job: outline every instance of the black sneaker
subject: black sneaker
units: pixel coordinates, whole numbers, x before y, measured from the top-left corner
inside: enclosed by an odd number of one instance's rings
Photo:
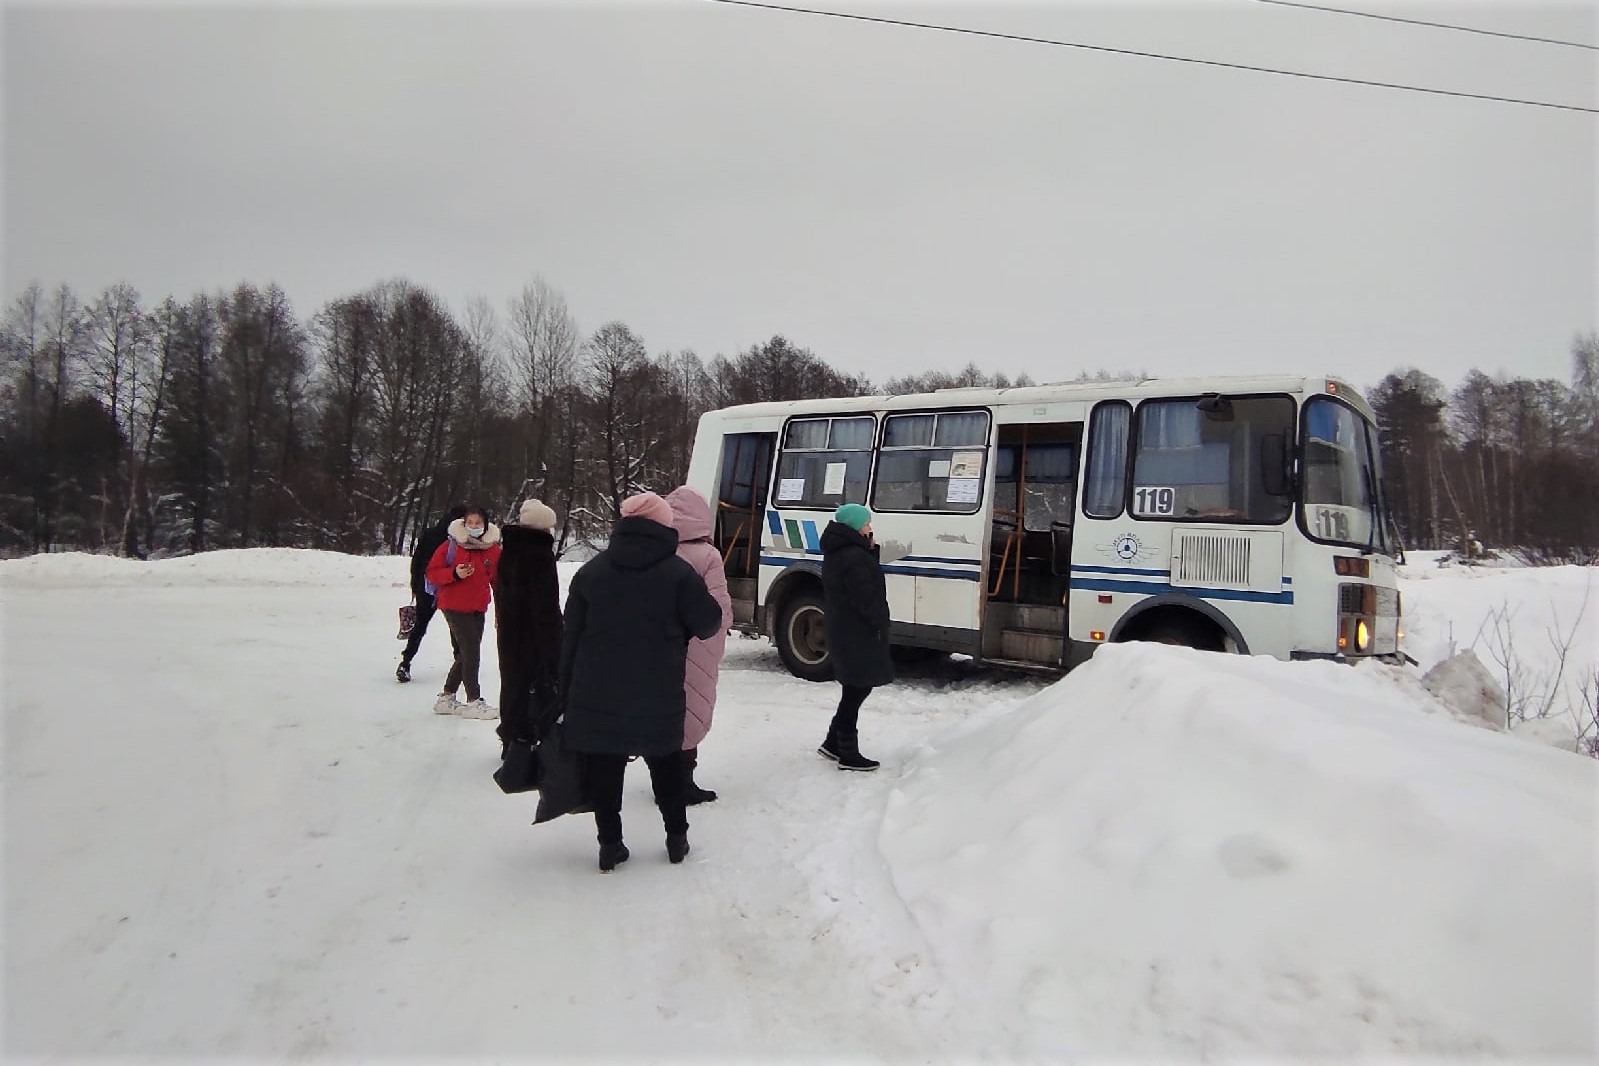
[[[673,864],[680,864],[691,849],[686,832],[678,834],[667,834],[666,841],[669,862]]]
[[[600,845],[598,865],[601,872],[610,872],[618,865],[628,860],[630,853],[624,843],[619,842],[612,844],[604,844]]]
[[[398,666],[395,672],[396,680],[401,683],[408,683],[411,679],[409,662],[402,661]]]

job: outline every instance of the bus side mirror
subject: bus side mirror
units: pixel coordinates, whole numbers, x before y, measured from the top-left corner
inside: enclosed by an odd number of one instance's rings
[[[1267,494],[1279,497],[1289,495],[1292,485],[1290,458],[1286,434],[1264,434],[1261,439],[1261,482]]]

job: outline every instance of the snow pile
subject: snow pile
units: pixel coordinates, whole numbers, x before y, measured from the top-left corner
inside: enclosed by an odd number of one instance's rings
[[[1520,1055],[1594,1055],[1596,801],[1599,764],[1418,713],[1409,693],[1381,671],[1216,656],[1159,646],[1104,647],[1088,665],[1003,717],[922,751],[888,801],[878,841],[899,893],[932,946],[939,969],[990,1027],[993,1051],[1006,1055],[1494,1053]]]
[[[1467,648],[1433,667],[1422,678],[1423,687],[1457,714],[1496,729],[1505,729],[1505,692],[1475,653]]]
[[[1467,649],[1474,651],[1502,691],[1515,734],[1569,748],[1584,725],[1594,733],[1594,700],[1599,698],[1599,567],[1437,567],[1430,554],[1410,553],[1409,564],[1400,571],[1405,619],[1405,649],[1425,671]],[[1518,719],[1549,718],[1537,727]],[[1506,716],[1502,709],[1496,720],[1503,722]]]

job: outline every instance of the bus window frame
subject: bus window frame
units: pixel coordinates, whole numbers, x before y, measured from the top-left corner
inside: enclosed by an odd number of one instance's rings
[[[828,440],[831,441],[831,422],[839,420],[871,419],[873,423],[872,442],[864,451],[869,457],[865,495],[867,502],[871,499],[875,477],[875,456],[878,451],[884,420],[874,411],[848,413],[794,415],[784,419],[779,430],[777,446],[774,451],[772,471],[766,504],[769,509],[779,511],[799,510],[826,513],[835,511],[842,504],[822,505],[785,501],[780,501],[776,498],[780,488],[783,456],[790,451],[806,454],[858,454],[862,449],[803,448],[789,449],[786,444],[789,428],[795,422],[828,421]]]
[[[1097,401],[1088,413],[1084,435],[1084,445],[1080,459],[1081,468],[1074,521],[1085,519],[1095,521],[1117,521],[1130,514],[1127,502],[1130,494],[1132,475],[1134,418],[1137,405],[1125,398],[1113,398]],[[1128,413],[1127,445],[1122,472],[1123,492],[1116,498],[1117,506],[1116,512],[1106,515],[1092,514],[1086,511],[1086,494],[1090,479],[1090,460],[1094,450],[1096,417],[1100,411],[1118,405],[1125,407]]]
[[[959,517],[969,517],[983,513],[988,504],[988,484],[992,471],[996,420],[990,407],[940,407],[929,409],[912,409],[884,412],[879,422],[867,498],[869,507],[874,514],[917,515],[943,515]],[[968,511],[948,508],[907,509],[879,507],[876,502],[881,460],[885,452],[936,451],[950,451],[975,450],[980,448],[983,453],[983,468],[979,478],[979,497]],[[942,448],[932,444],[889,447],[885,445],[889,420],[898,417],[936,416],[930,441],[937,441],[937,416],[948,414],[979,414],[985,415],[986,424],[983,444]]]
[[[1224,525],[1266,528],[1280,527],[1293,520],[1300,509],[1295,494],[1290,493],[1287,513],[1275,522],[1250,517],[1232,518],[1219,516],[1141,515],[1134,513],[1131,507],[1131,499],[1135,490],[1134,477],[1142,436],[1142,410],[1146,404],[1196,403],[1205,398],[1202,394],[1143,397],[1133,407],[1133,417],[1129,429],[1129,439],[1122,514],[1134,521],[1171,524],[1198,525]],[[1224,393],[1221,398],[1230,401],[1260,399],[1286,399],[1294,409],[1294,416],[1289,421],[1288,426],[1297,434],[1303,414],[1303,404],[1295,395],[1285,392],[1262,392],[1258,393]],[[1297,449],[1297,442],[1288,442],[1291,452]]]
[[[1312,543],[1346,550],[1373,551],[1382,554],[1388,553],[1387,536],[1379,527],[1387,518],[1387,507],[1382,480],[1380,442],[1375,421],[1342,397],[1331,393],[1315,393],[1304,396],[1296,422],[1298,441],[1295,448],[1299,467],[1293,504],[1294,520],[1302,535]],[[1373,543],[1364,546],[1350,540],[1324,539],[1312,533],[1306,520],[1306,512],[1311,505],[1305,502],[1304,452],[1309,442],[1307,421],[1311,402],[1328,401],[1347,409],[1363,427],[1368,453],[1373,459],[1373,529],[1376,536]]]

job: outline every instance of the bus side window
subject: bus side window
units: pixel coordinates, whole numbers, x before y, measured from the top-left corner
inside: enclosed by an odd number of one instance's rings
[[[1108,401],[1095,406],[1092,416],[1083,505],[1085,515],[1098,518],[1114,518],[1121,515],[1124,505],[1127,472],[1128,438],[1131,421],[1131,406],[1124,401]]]

